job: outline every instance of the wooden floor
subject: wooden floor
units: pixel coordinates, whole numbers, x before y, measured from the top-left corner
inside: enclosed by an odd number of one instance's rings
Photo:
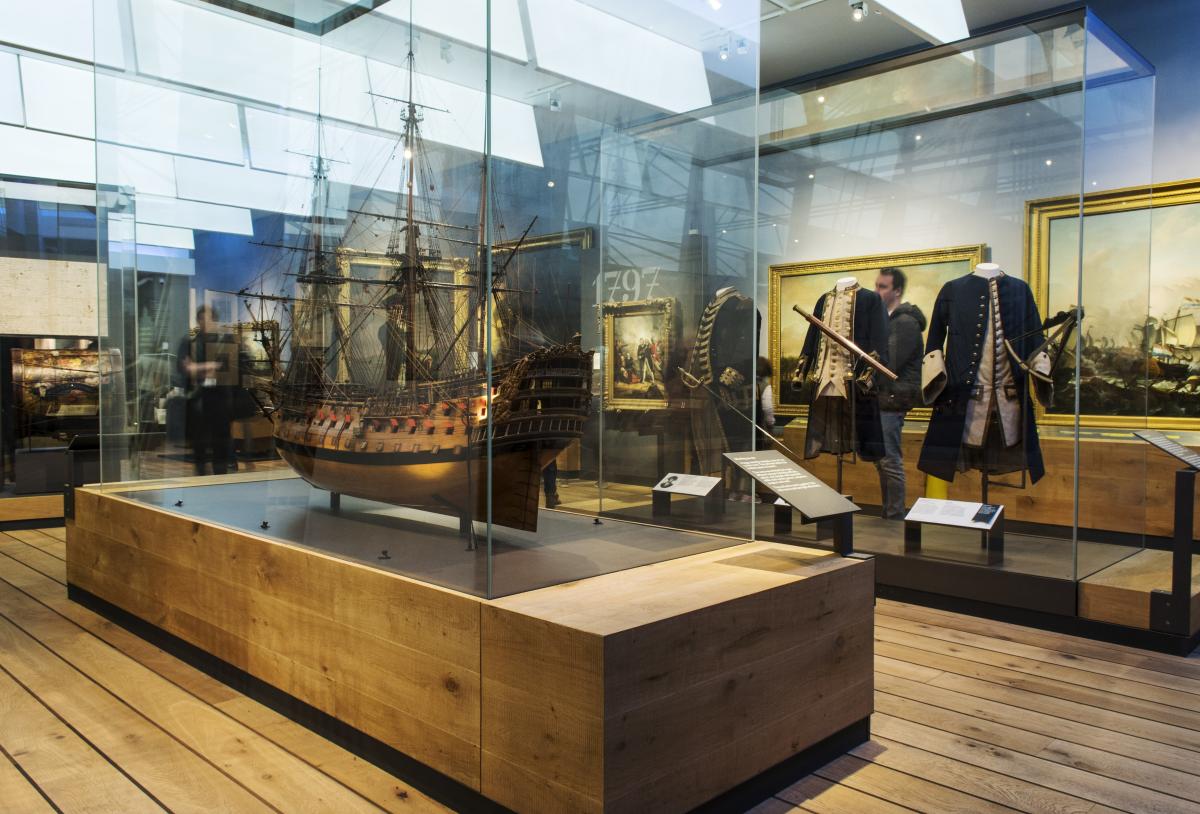
[[[880,600],[877,614],[876,705],[872,740],[753,809],[757,812],[1073,812],[1200,812],[1200,660],[1164,656]],[[63,529],[0,532],[0,811],[269,811],[434,811],[447,809],[404,783],[66,599]]]

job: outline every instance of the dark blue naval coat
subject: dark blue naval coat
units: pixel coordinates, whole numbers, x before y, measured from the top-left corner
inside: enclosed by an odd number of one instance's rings
[[[944,350],[947,384],[933,404],[933,412],[918,464],[919,470],[945,480],[954,480],[965,428],[967,404],[975,384],[987,323],[988,280],[972,273],[947,282],[938,294],[931,316],[925,351]],[[1007,275],[997,278],[1000,314],[1004,335],[1022,359],[1028,359],[1043,341],[1040,316],[1030,288],[1023,280]],[[1013,364],[1013,378],[1024,413],[1022,431],[1026,464],[1031,482],[1037,482],[1045,473],[1037,432],[1032,398],[1028,391],[1028,378]]]

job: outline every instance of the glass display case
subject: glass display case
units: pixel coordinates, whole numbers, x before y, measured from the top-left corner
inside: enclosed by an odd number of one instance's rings
[[[681,380],[705,304],[718,287],[737,285],[746,304],[754,297],[752,244],[720,259],[711,238],[711,205],[737,187],[736,217],[754,219],[758,13],[749,0],[691,8],[674,3],[478,2],[456,14],[434,3],[357,4],[281,25],[281,13],[264,3],[240,8],[134,0],[129,21],[96,30],[97,48],[114,36],[137,52],[135,62],[95,67],[96,165],[104,318],[100,349],[124,359],[123,422],[101,438],[104,488],[218,526],[245,530],[483,596],[498,596],[729,545],[754,533],[746,522],[701,532],[658,528],[646,489],[665,468],[689,472],[670,443],[697,398]],[[722,415],[726,423],[700,429],[751,443],[750,423]],[[738,326],[744,389],[753,387],[753,338]],[[703,168],[733,149],[743,157],[717,173]]]
[[[1170,535],[1170,510],[1160,504],[1171,477],[1171,462],[1131,433],[1137,427],[1189,431],[1186,352],[1158,334],[1195,324],[1191,306],[1173,300],[1187,271],[1162,259],[1169,214],[1151,183],[1155,70],[1089,11],[1058,15],[844,74],[794,85],[762,96],[757,266],[759,300],[767,304],[776,414],[787,418],[780,437],[819,476],[877,510],[856,517],[856,548],[877,554],[880,584],[913,596],[935,595],[1072,617],[1078,612],[1076,585]],[[880,289],[890,313],[892,363],[902,368],[900,381],[878,383],[878,425],[886,443],[872,448],[866,432],[840,456],[814,432],[813,411],[820,404],[796,374],[803,369],[813,329],[793,308],[813,309],[844,278],[866,291]],[[940,521],[929,512],[977,511],[979,503],[1003,506],[1003,532],[989,537],[978,524]],[[899,522],[920,497],[961,502],[921,505],[923,522]],[[940,364],[949,382],[940,387],[934,374]]]
[[[862,508],[849,528],[855,550],[875,555],[880,588],[1073,617],[1084,613],[1088,580],[1168,539],[1171,462],[1131,433],[1157,427],[1186,442],[1196,427],[1195,317],[1181,241],[1200,192],[1193,184],[1152,185],[1155,70],[1086,8],[758,92],[759,15],[755,4],[485,2],[458,17],[431,3],[356,4],[282,25],[279,10],[133,0],[130,19],[96,30],[96,52],[136,51],[136,61],[100,61],[94,75],[102,355],[121,360],[120,397],[102,436],[103,487],[142,503],[490,598],[758,539],[833,546],[833,527],[793,512],[728,456],[777,451]],[[979,512],[1000,523],[940,522],[930,512]]]

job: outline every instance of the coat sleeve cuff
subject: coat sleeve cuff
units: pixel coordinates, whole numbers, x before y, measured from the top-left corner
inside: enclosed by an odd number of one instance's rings
[[[947,380],[943,350],[937,349],[926,354],[923,359],[922,366],[922,397],[925,405],[932,405],[945,388]]]

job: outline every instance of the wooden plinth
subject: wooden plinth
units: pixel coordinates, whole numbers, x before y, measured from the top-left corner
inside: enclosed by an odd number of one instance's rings
[[[1133,534],[1170,537],[1173,533],[1171,512],[1162,508],[1172,505],[1175,473],[1180,463],[1139,440],[1085,438],[1080,441],[1079,523],[1082,528]],[[1074,493],[1074,440],[1065,438],[1044,438],[1040,441],[1047,474],[1036,484],[1023,489],[992,488],[988,499],[1005,505],[1006,520],[1068,527],[1072,524]],[[873,463],[861,462],[843,467],[843,491],[854,494],[858,503],[880,505],[879,475]],[[917,470],[924,432],[904,432],[902,439],[908,506],[924,494],[926,475]],[[949,499],[972,501],[980,500],[980,481],[978,473],[970,472],[957,475],[949,488]],[[836,459],[828,454],[799,463],[829,485],[836,480]],[[793,450],[803,450],[804,426],[797,421],[784,429],[783,441]],[[1197,515],[1196,536],[1200,536],[1200,514]],[[1003,477],[1017,482],[1020,474]]]
[[[61,520],[63,516],[63,494],[44,495],[19,496],[0,498],[0,523],[23,522],[34,520]]]
[[[1144,629],[1151,629],[1151,595],[1154,590],[1171,591],[1172,555],[1169,551],[1144,549],[1082,580],[1078,588],[1079,616],[1083,618]],[[1192,571],[1191,634],[1200,629],[1200,557],[1194,557]]]
[[[519,811],[684,811],[871,715],[873,700],[873,563],[787,546],[751,543],[489,601],[251,534],[222,528],[96,489],[78,489],[67,529],[67,581],[385,742],[490,798]]]

